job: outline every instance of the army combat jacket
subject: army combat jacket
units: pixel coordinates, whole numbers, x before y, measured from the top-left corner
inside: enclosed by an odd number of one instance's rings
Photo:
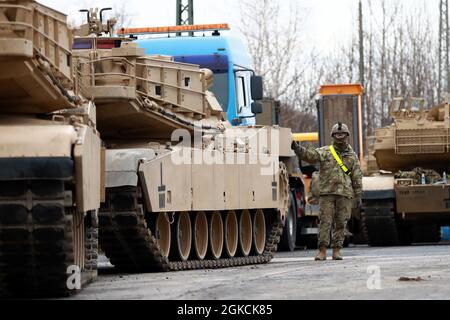
[[[320,164],[320,195],[337,195],[349,198],[361,198],[362,194],[362,173],[358,157],[353,150],[349,144],[345,151],[341,151],[336,148],[336,151],[342,160],[346,167],[350,170],[350,174],[345,174],[331,153],[329,146],[317,149],[298,146],[295,151],[297,155],[300,159],[312,164]]]

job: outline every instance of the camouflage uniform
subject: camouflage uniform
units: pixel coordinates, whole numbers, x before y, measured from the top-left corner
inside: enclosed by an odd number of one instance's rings
[[[349,175],[345,174],[334,158],[330,150],[329,146],[317,149],[307,148],[297,145],[294,150],[300,159],[313,164],[320,163],[320,205],[321,209],[320,218],[319,247],[328,247],[330,244],[330,233],[334,221],[334,230],[332,248],[337,249],[342,248],[344,243],[347,223],[351,217],[351,213],[354,201],[354,199],[361,199],[362,193],[362,173],[359,161],[357,156],[349,144],[345,144],[345,148],[334,143],[335,150],[351,173]]]

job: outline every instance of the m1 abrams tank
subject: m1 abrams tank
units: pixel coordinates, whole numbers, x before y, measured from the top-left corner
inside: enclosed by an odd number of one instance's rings
[[[376,140],[376,136],[370,136],[366,138],[366,145],[367,149],[366,156],[364,156],[363,160],[361,165],[363,173],[365,176],[369,176],[378,172],[379,172],[379,170],[377,160],[374,154],[374,149]]]
[[[440,236],[439,227],[450,223],[450,187],[446,174],[449,170],[450,151],[449,136],[450,123],[449,104],[445,103],[426,110],[424,99],[410,99],[408,106],[404,100],[399,98],[394,100],[391,106],[391,114],[395,121],[391,126],[376,131],[376,141],[374,147],[374,154],[382,173],[363,179],[364,193],[364,201],[363,214],[368,234],[369,244],[376,246],[403,244],[410,244],[414,242],[438,242]]]
[[[290,148],[291,130],[274,127],[233,128],[224,118],[224,114],[214,95],[208,89],[212,83],[212,73],[195,65],[174,62],[170,56],[146,56],[143,49],[127,39],[110,36],[112,24],[102,25],[96,11],[91,11],[89,16],[91,36],[75,37],[74,48],[77,84],[84,95],[93,99],[97,107],[98,127],[106,146],[106,202],[100,211],[100,245],[116,269],[128,272],[174,271],[194,269],[227,267],[270,262],[277,248],[289,202],[289,180],[286,167],[279,159],[294,156]]]
[[[95,106],[82,98],[73,86],[71,45],[73,36],[66,23],[66,16],[31,0],[0,0],[0,126],[0,296],[39,297],[68,295],[95,277],[97,266],[98,212],[101,194],[101,143],[96,127]]]

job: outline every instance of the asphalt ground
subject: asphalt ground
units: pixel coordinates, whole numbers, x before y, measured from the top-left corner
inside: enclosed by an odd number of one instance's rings
[[[343,250],[344,261],[313,262],[315,251],[300,250],[293,253],[278,253],[270,264],[217,270],[204,270],[168,273],[138,274],[117,274],[105,258],[101,259],[100,278],[71,299],[80,300],[264,300],[450,300],[450,247],[447,243],[437,245],[419,245],[408,247],[372,248],[365,246],[350,247]]]

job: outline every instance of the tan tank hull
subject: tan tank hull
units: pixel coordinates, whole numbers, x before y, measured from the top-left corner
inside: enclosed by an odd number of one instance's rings
[[[102,171],[101,154],[101,143],[98,133],[91,127],[80,122],[76,123],[62,122],[61,115],[58,121],[46,120],[38,120],[34,118],[1,116],[0,122],[0,231],[3,236],[0,242],[0,252],[3,258],[0,273],[3,282],[0,291],[0,296],[11,297],[46,297],[63,296],[74,293],[97,276],[97,213],[101,200]]]
[[[71,171],[71,176],[61,173],[64,180],[69,179],[73,182],[77,181],[74,192],[74,201],[77,205],[77,210],[81,213],[98,209],[101,198],[101,149],[101,143],[98,133],[90,127],[82,124],[75,126],[54,121],[39,120],[32,118],[3,116],[0,120],[0,160],[41,159],[64,159],[73,163],[72,167],[63,168]],[[18,176],[14,177],[14,172],[9,173],[12,180],[29,180],[46,178],[53,179],[51,171],[41,176],[37,170],[32,170],[30,175],[24,175],[22,171]],[[45,172],[47,168],[43,168]]]
[[[394,149],[382,149],[376,151],[375,155],[378,160],[377,161],[378,166],[384,170],[394,172],[401,171],[399,170],[406,171],[411,170],[418,167],[429,168],[442,172],[448,169],[447,163],[450,163],[450,153],[441,154],[405,155],[400,156],[396,154]]]
[[[121,48],[91,52],[80,50],[76,52],[78,81],[77,85],[85,95],[93,98],[97,106],[99,129],[108,149],[106,153],[106,202],[100,213],[100,244],[115,267],[125,271],[162,271],[225,267],[270,262],[280,238],[289,200],[289,182],[286,168],[279,158],[295,156],[290,148],[291,130],[268,127],[236,129],[222,119],[222,110],[216,99],[207,89],[211,81],[211,72],[200,70],[198,66],[173,62],[165,57],[146,57],[135,44],[123,41]],[[104,38],[99,38],[91,44],[95,47],[97,42]],[[133,246],[130,242],[119,239],[133,239]]]
[[[287,210],[289,182],[285,166],[278,162],[279,154],[275,154],[276,162],[268,154],[252,152],[246,144],[236,145],[237,139],[241,138],[246,141],[244,133],[229,129],[221,135],[228,143],[221,143],[219,137],[197,148],[179,146],[167,147],[156,143],[149,147],[144,144],[138,149],[123,149],[118,141],[113,144],[116,149],[108,149],[106,155],[106,175],[107,201],[100,214],[100,244],[113,264],[120,270],[147,271],[169,271],[225,267],[270,262],[275,252]],[[140,245],[125,249],[123,243],[117,242],[117,235],[127,236],[130,232]],[[272,134],[289,141],[290,131],[269,128]],[[246,134],[250,145],[257,134],[268,128],[260,128]],[[197,236],[184,239],[182,235],[188,233]],[[154,261],[145,265],[142,261]],[[216,143],[223,147],[215,148]],[[280,150],[287,156],[286,150]],[[145,227],[140,226],[145,221]]]

